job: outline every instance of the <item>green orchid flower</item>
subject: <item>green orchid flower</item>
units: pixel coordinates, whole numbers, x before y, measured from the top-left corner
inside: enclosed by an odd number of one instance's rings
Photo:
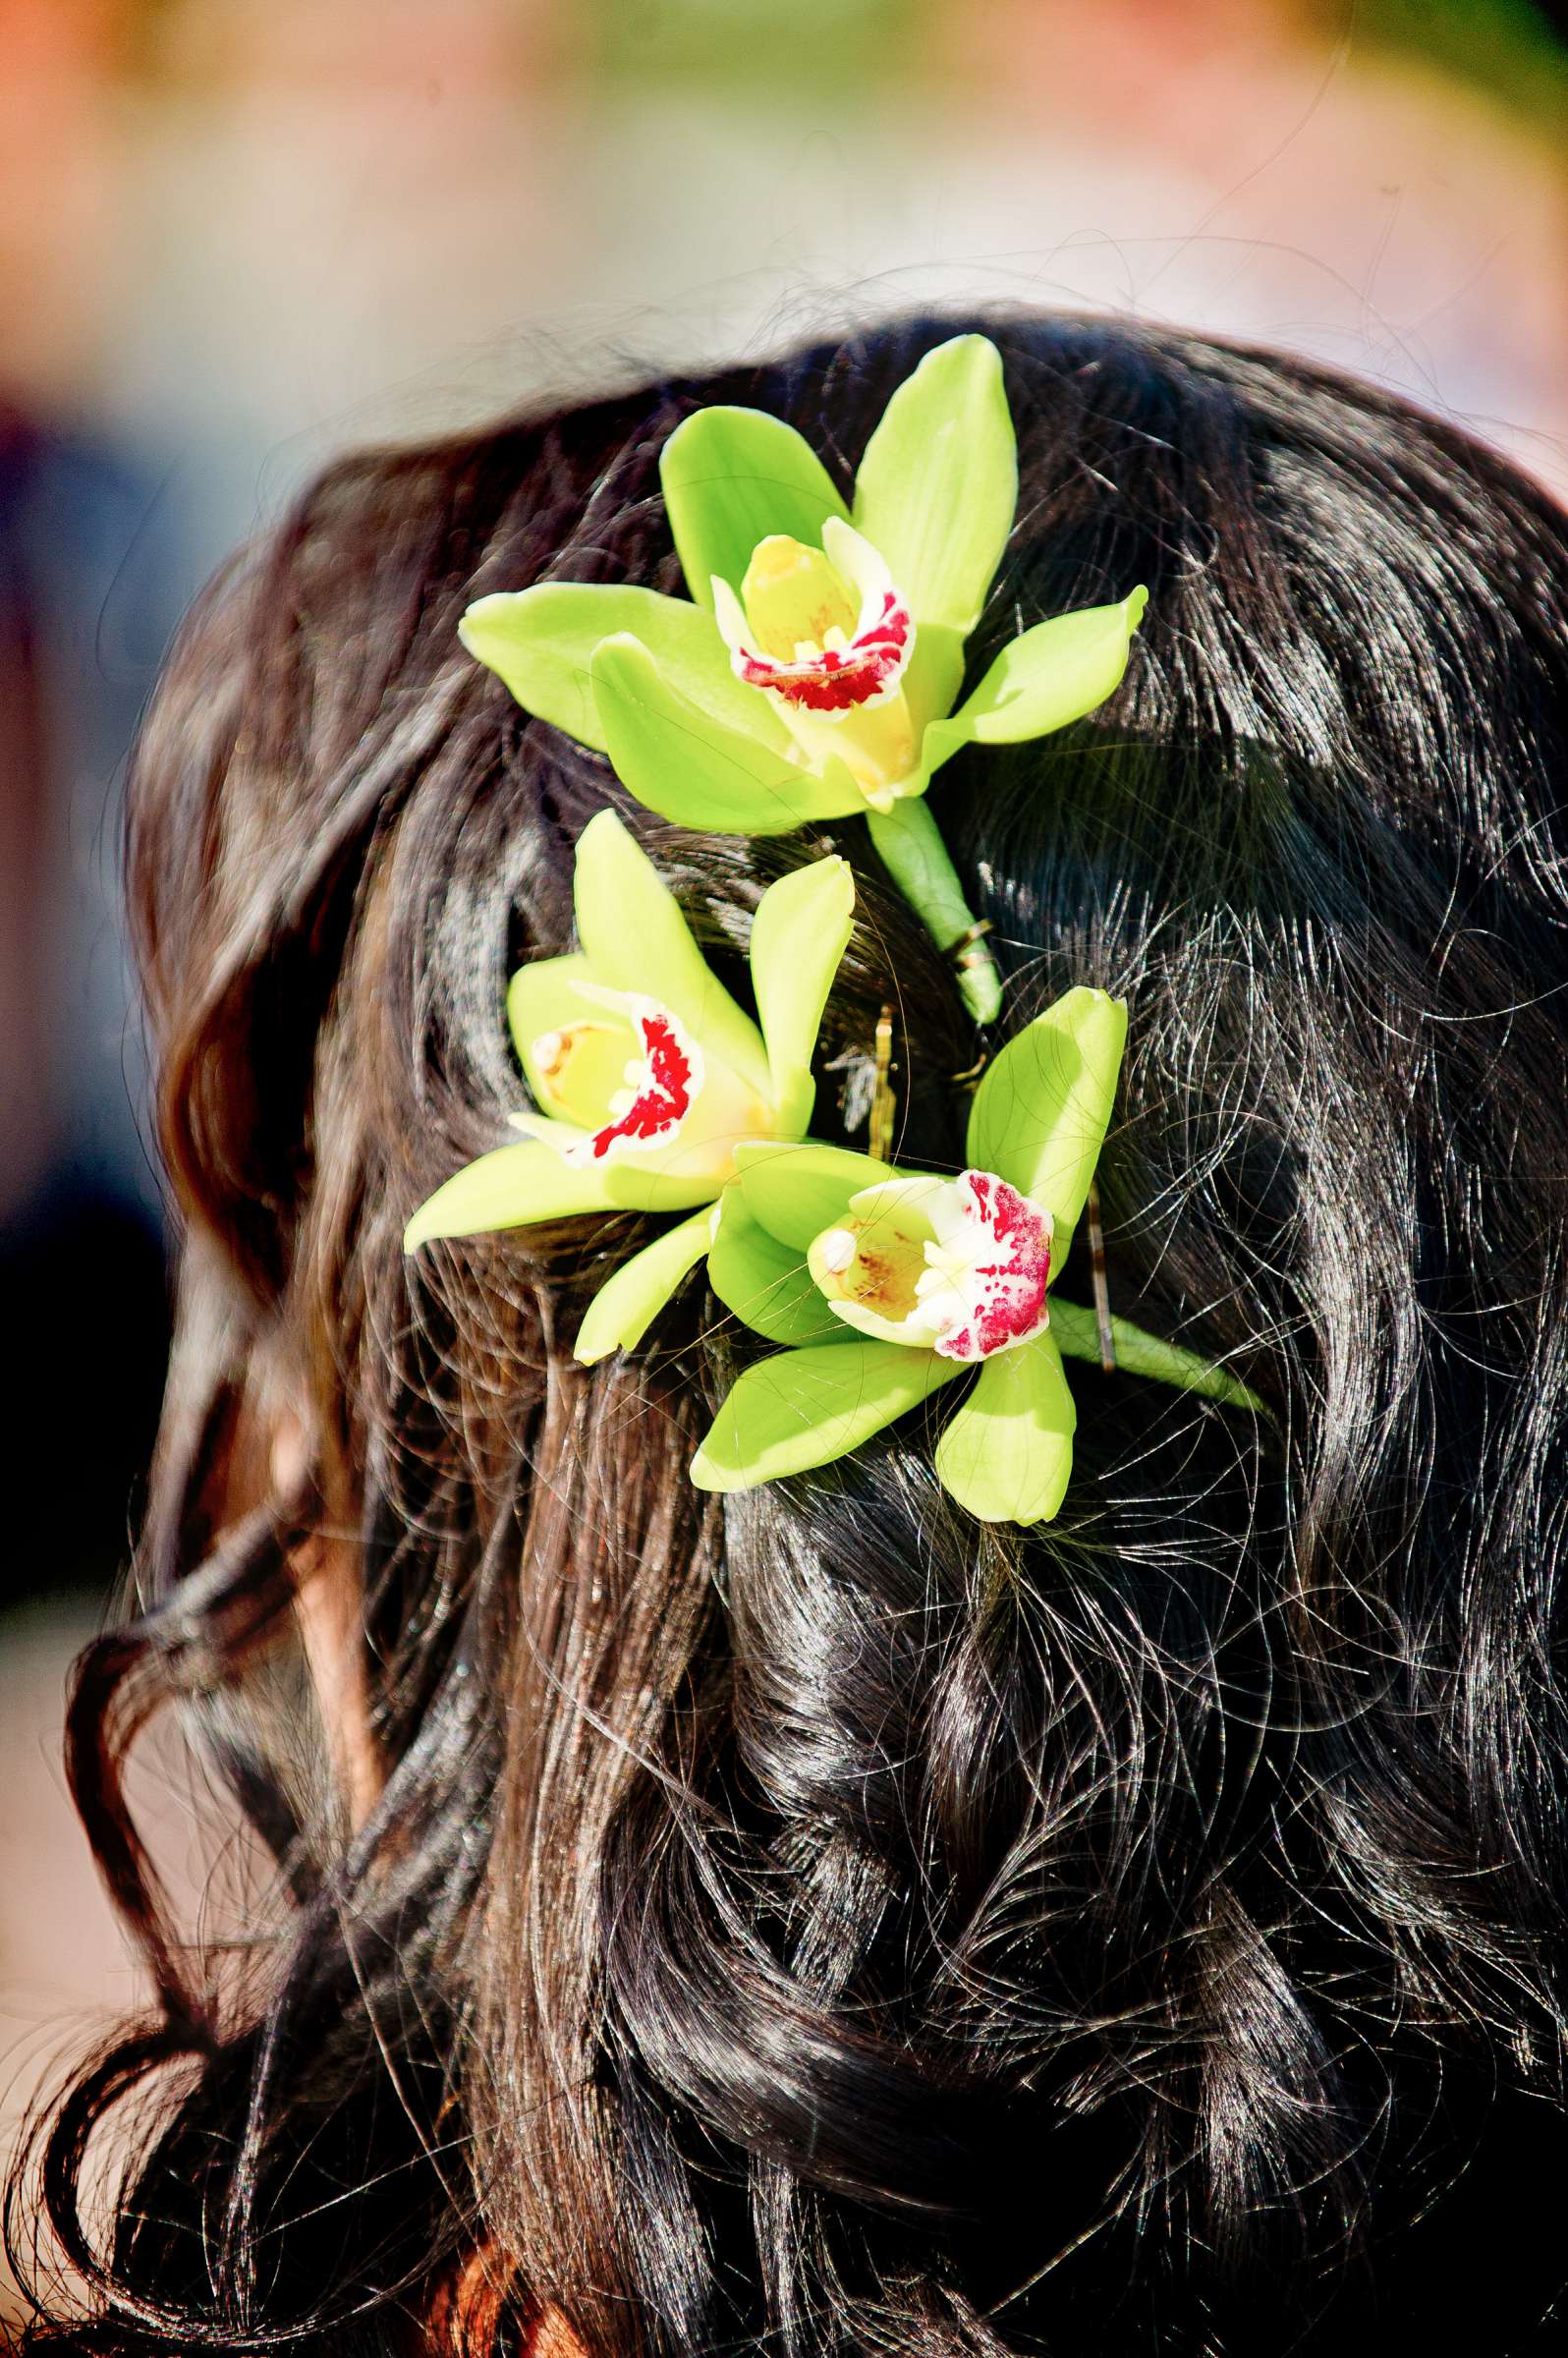
[[[507,993],[510,1031],[537,1110],[510,1117],[527,1142],[499,1148],[458,1171],[414,1214],[403,1239],[409,1253],[431,1240],[507,1229],[610,1209],[691,1212],[621,1267],[594,1298],[576,1341],[577,1357],[588,1364],[636,1343],[708,1247],[714,1203],[733,1176],[740,1144],[801,1141],[809,1128],[815,1095],[811,1064],[823,1006],[853,926],[854,877],[842,858],[823,857],[779,879],[762,895],[754,919],[748,957],[758,1021],[747,1016],[708,968],[672,894],[615,814],[603,810],[588,823],[578,842],[574,885],[580,951],[524,966]]]
[[[524,706],[607,756],[633,795],[672,822],[707,833],[772,833],[863,814],[884,864],[944,950],[977,933],[958,878],[923,797],[935,771],[965,745],[1018,743],[1058,729],[1100,704],[1120,683],[1147,593],[1045,620],[1010,643],[958,708],[966,640],[978,622],[1012,527],[1017,498],[1016,441],[997,348],[972,333],[934,349],[895,392],[868,442],[848,509],[812,447],[788,423],[757,410],[715,406],[696,412],[672,433],[660,460],[663,492],[691,601],[636,588],[551,583],[476,600],[460,626],[466,646],[498,673]],[[995,1018],[1001,991],[990,956],[972,938],[960,964],[965,996],[979,1022]]]
[[[893,1169],[857,1153],[820,1146],[745,1146],[719,1211],[707,1268],[712,1290],[744,1322],[787,1348],[746,1371],[731,1389],[691,1469],[704,1490],[737,1490],[824,1464],[846,1453],[951,1382],[978,1371],[978,1381],[941,1432],[933,1463],[945,1489],[979,1520],[1032,1525],[1056,1515],[1069,1480],[1076,1412],[1062,1358],[1099,1359],[1094,1313],[1054,1299],[1050,1292],[1085,1206],[1112,1107],[1127,1027],[1125,1007],[1102,991],[1074,988],[1015,1038],[986,1069],[970,1114],[967,1167],[956,1179]],[[1256,1397],[1215,1366],[1113,1319],[1118,1366],[1130,1372],[1256,1409]]]

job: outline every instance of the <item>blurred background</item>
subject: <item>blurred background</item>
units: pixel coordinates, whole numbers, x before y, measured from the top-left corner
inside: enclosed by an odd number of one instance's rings
[[[160,1196],[143,1131],[144,1060],[116,906],[119,770],[170,629],[204,576],[336,448],[425,433],[646,366],[727,360],[912,303],[1014,300],[1109,309],[1289,346],[1380,379],[1490,438],[1568,498],[1568,62],[1562,7],[1522,0],[0,0],[0,1259],[14,1484],[0,1574],[0,2150],[41,2075],[135,1989],[64,1796],[57,1756],[67,1663],[101,1621],[128,1551],[160,1385],[166,1313]],[[152,1798],[180,1839],[178,1792],[154,1784]]]

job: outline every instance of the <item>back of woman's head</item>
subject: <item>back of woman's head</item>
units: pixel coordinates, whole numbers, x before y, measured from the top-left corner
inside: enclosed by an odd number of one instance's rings
[[[1504,464],[1391,400],[1281,360],[1101,323],[994,324],[1020,441],[1020,513],[970,664],[1041,616],[1149,585],[1148,616],[1112,702],[1045,743],[959,756],[932,804],[1007,982],[1002,1036],[1076,982],[1126,997],[1130,1051],[1099,1176],[1114,1308],[1244,1374],[1266,1417],[1085,1369],[1073,1480],[1058,1520],[1029,1532],[973,1522],[938,1488],[920,1412],[830,1470],[721,1500],[691,1488],[689,1458],[749,1340],[695,1278],[634,1358],[572,1362],[581,1306],[645,1231],[635,1214],[401,1252],[409,1212],[525,1101],[503,1009],[513,968],[570,945],[572,846],[595,809],[621,809],[737,989],[748,922],[766,883],[831,842],[856,868],[857,927],[823,1025],[815,1132],[862,1146],[878,1009],[892,1004],[900,1150],[916,1163],[957,1164],[974,1041],[953,978],[849,821],[765,843],[677,833],[629,805],[603,759],[521,711],[456,637],[471,598],[548,578],[679,587],[656,469],[662,441],[696,402],[737,400],[790,418],[846,480],[890,391],[949,326],[920,321],[761,367],[335,469],[193,618],[142,737],[133,785],[132,869],[184,1243],[180,1333],[142,1562],[144,1617],[89,1657],[73,1723],[74,1768],[93,1838],[159,1973],[160,2017],[87,2077],[54,2131],[47,2195],[77,2267],[96,2276],[95,2349],[502,2346],[553,2312],[590,2352],[1282,2352],[1381,2322],[1446,2349],[1522,2350],[1558,2292],[1568,1885],[1568,1708],[1560,1656],[1568,1359],[1564,523]],[[176,1692],[278,1862],[279,1901],[257,1944],[201,1959],[164,1922],[116,1777],[130,1730]],[[160,2100],[102,2250],[73,2226],[89,2126],[136,2088]],[[296,1678],[294,1591],[351,1541],[336,1672]],[[273,1482],[279,1419],[303,1435],[304,1481]],[[1478,2338],[1456,2304],[1480,2279],[1491,2310]]]

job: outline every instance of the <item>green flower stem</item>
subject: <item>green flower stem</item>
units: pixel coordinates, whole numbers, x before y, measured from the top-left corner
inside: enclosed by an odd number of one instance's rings
[[[871,839],[887,870],[939,947],[946,950],[975,928],[976,922],[965,900],[961,885],[924,796],[900,799],[887,814],[868,812],[868,818]],[[1001,1005],[1001,984],[993,962],[981,939],[967,948],[959,976],[964,999],[977,1023],[987,1024],[995,1020]]]
[[[1228,1405],[1267,1413],[1260,1397],[1221,1368],[1189,1351],[1163,1341],[1120,1318],[1112,1317],[1110,1323],[1119,1371],[1193,1391]],[[1092,1310],[1051,1296],[1049,1330],[1063,1356],[1100,1363],[1099,1321]]]

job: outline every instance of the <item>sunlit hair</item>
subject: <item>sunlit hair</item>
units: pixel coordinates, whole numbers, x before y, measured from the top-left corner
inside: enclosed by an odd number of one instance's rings
[[[134,763],[130,881],[161,1068],[162,1136],[184,1223],[178,1342],[132,1622],[86,1656],[70,1727],[72,1770],[89,1836],[157,1977],[157,2014],[87,2070],[35,2157],[48,2222],[87,2288],[74,2346],[104,2353],[518,2347],[550,2303],[595,2358],[686,2353],[1338,2353],[1374,2327],[1437,2351],[1480,2275],[1490,2307],[1476,2358],[1523,2347],[1561,2279],[1568,1794],[1562,1575],[1568,1400],[1568,533],[1541,493],[1457,432],[1304,365],[1172,335],[1058,318],[997,321],[1023,464],[1020,520],[970,664],[1038,618],[1148,582],[1151,602],[1123,689],[1093,719],[1042,744],[959,756],[933,791],[940,823],[1007,978],[1006,1026],[1078,982],[1131,1002],[1125,1093],[1099,1167],[1114,1307],[1246,1375],[1271,1421],[1085,1369],[1073,1488],[1054,1526],[982,1529],[943,1499],[919,1417],[823,1474],[722,1503],[692,1490],[685,1464],[748,1340],[693,1283],[636,1363],[576,1368],[568,1344],[592,1287],[647,1231],[634,1216],[444,1245],[405,1262],[404,1219],[523,1102],[503,1012],[512,968],[568,946],[573,839],[606,801],[623,810],[737,989],[748,917],[767,881],[830,841],[857,865],[860,922],[825,1022],[817,1132],[863,1146],[877,1016],[891,1002],[900,1151],[915,1164],[957,1164],[975,1039],[946,967],[849,823],[767,844],[676,835],[624,802],[602,760],[523,714],[457,642],[468,600],[548,576],[680,588],[656,482],[661,441],[696,402],[749,402],[791,418],[846,477],[892,388],[953,322],[917,321],[746,370],[335,468],[201,604],[177,648]],[[131,1734],[173,1697],[277,1863],[279,1897],[258,1949],[218,1955],[167,1921],[121,1794]],[[385,1784],[356,1831],[301,1677],[291,1584],[318,1532],[357,1534],[370,1727]],[[305,1490],[266,1502],[262,1441],[278,1397],[310,1402],[321,1455]],[[118,2204],[94,2226],[88,2132],[138,2095]]]

